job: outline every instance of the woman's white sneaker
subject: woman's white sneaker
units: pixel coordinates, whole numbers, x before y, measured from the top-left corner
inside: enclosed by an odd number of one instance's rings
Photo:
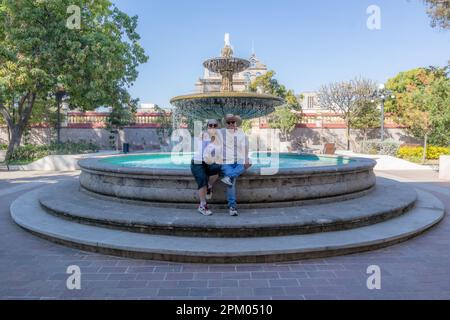
[[[203,206],[199,206],[198,210],[202,215],[206,216],[210,216],[212,215],[212,211],[210,210],[209,209],[207,205]]]
[[[238,216],[238,212],[237,209],[232,207],[232,208],[229,209],[230,216]]]

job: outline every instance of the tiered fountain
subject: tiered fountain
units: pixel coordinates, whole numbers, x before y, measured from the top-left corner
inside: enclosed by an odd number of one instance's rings
[[[250,62],[243,59],[233,57],[233,53],[228,34],[225,37],[225,45],[222,51],[221,57],[210,59],[204,62],[204,67],[213,72],[220,74],[222,77],[222,83],[220,92],[212,92],[175,97],[170,102],[177,107],[178,111],[187,116],[202,119],[221,119],[227,114],[238,114],[244,119],[250,119],[264,116],[273,112],[276,106],[280,106],[284,103],[283,99],[271,95],[249,92],[235,92],[233,89],[233,78],[235,74],[243,71],[249,68]]]
[[[430,194],[419,192],[404,184],[385,179],[376,179],[373,170],[376,162],[368,159],[281,154],[277,158],[278,171],[272,175],[262,175],[262,170],[272,158],[258,154],[254,155],[253,166],[238,182],[238,201],[241,209],[239,217],[231,218],[223,208],[226,202],[224,186],[218,184],[214,191],[213,208],[216,215],[206,218],[196,212],[197,198],[197,186],[189,170],[190,155],[181,155],[176,165],[171,154],[142,154],[138,155],[80,160],[81,174],[79,180],[40,189],[22,196],[11,207],[11,214],[16,223],[35,234],[55,242],[86,250],[130,257],[177,261],[220,263],[243,262],[264,262],[328,256],[374,249],[406,240],[430,228],[443,218],[444,212],[442,203]],[[222,75],[222,88],[220,92],[190,95],[175,98],[171,101],[183,114],[203,119],[223,117],[227,113],[238,114],[247,119],[269,114],[284,101],[276,97],[263,94],[233,92],[233,74],[248,68],[248,61],[232,57],[232,48],[227,40],[221,57],[205,61],[205,67]]]

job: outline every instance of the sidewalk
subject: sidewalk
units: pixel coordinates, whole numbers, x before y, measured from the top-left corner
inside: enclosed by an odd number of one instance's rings
[[[53,155],[47,156],[32,163],[27,165],[9,165],[9,171],[55,171],[59,172],[79,170],[78,161],[85,158],[93,158],[98,157],[115,155],[121,153],[118,151],[110,151],[100,151],[96,153],[85,154],[71,155]],[[0,171],[8,171],[6,165],[0,166]]]
[[[351,157],[355,157],[368,158],[376,160],[377,164],[374,170],[389,171],[402,171],[407,170],[405,171],[415,170],[434,171],[432,167],[417,164],[401,159],[392,156],[384,155],[376,155],[360,154],[349,151],[339,150],[335,152],[338,155]]]

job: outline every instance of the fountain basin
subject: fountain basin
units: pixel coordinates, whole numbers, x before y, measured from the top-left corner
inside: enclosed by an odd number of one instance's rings
[[[375,161],[368,159],[352,159],[341,157],[320,157],[309,155],[280,154],[278,173],[271,175],[261,175],[264,160],[251,161],[256,164],[238,180],[237,186],[238,202],[240,207],[255,208],[274,206],[286,207],[313,202],[318,203],[349,199],[362,196],[373,190],[376,180],[373,171]],[[197,186],[187,163],[175,165],[167,164],[167,160],[172,158],[170,154],[150,154],[134,156],[122,156],[99,159],[85,159],[78,162],[82,172],[80,176],[80,183],[82,188],[94,194],[112,197],[116,199],[142,201],[159,204],[164,206],[187,207],[193,207],[198,203]],[[219,181],[214,188],[214,198],[209,202],[223,208],[226,204],[226,187]],[[150,160],[149,164],[140,165],[145,159]],[[306,165],[301,165],[302,160]]]
[[[205,119],[218,119],[222,118],[228,114],[236,114],[240,115],[242,119],[252,119],[268,115],[274,112],[276,107],[284,104],[284,99],[271,95],[248,92],[210,92],[180,96],[174,98],[169,102],[178,108],[180,113],[191,117]]]

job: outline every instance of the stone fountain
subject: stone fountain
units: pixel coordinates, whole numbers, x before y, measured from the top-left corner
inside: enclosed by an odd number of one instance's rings
[[[227,114],[238,114],[244,119],[250,119],[264,116],[273,112],[276,107],[284,103],[283,99],[272,95],[250,92],[235,92],[233,89],[233,75],[248,69],[251,63],[247,60],[233,57],[233,50],[230,43],[229,34],[225,34],[225,45],[221,53],[221,57],[213,58],[208,60],[203,63],[204,67],[213,72],[220,74],[222,78],[221,90],[218,92],[213,92],[194,94],[175,97],[171,100],[171,104],[177,107],[178,111],[183,115],[200,119],[217,119],[222,118]]]
[[[271,262],[330,256],[376,249],[407,240],[426,231],[443,219],[445,211],[442,203],[432,195],[392,180],[376,178],[373,169],[376,164],[374,160],[337,157],[318,157],[310,155],[280,154],[280,166],[276,173],[264,176],[255,165],[237,181],[240,217],[231,218],[222,207],[225,202],[225,187],[219,184],[214,190],[214,198],[211,202],[215,215],[207,218],[197,213],[197,186],[188,166],[169,162],[173,154],[143,154],[137,155],[87,159],[78,162],[82,172],[79,179],[35,190],[20,197],[11,206],[12,219],[20,226],[39,236],[54,242],[85,250],[128,257],[184,262],[217,263]],[[222,75],[222,91],[177,97],[171,101],[183,114],[200,118],[220,118],[229,113],[238,114],[247,119],[270,114],[276,106],[283,104],[283,99],[265,94],[233,91],[233,74],[248,68],[248,61],[233,57],[233,51],[227,35],[221,57],[208,60],[204,63],[205,68]]]

